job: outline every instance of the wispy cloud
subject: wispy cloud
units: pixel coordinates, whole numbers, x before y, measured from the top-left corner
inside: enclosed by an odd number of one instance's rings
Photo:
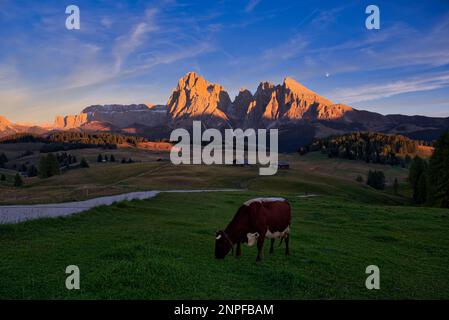
[[[449,87],[449,73],[437,73],[430,75],[399,80],[377,85],[373,84],[358,86],[352,86],[349,88],[341,88],[334,91],[330,94],[334,101],[345,103],[354,103],[373,100],[390,97],[405,93],[426,91]]]
[[[143,44],[146,36],[150,33],[159,29],[156,25],[145,22],[140,22],[135,26],[134,26],[130,33],[119,36],[116,40],[116,44],[114,49],[113,49],[116,60],[115,63],[115,68],[117,72],[120,71],[124,61],[127,57]]]
[[[111,49],[112,59],[102,54],[84,64],[75,67],[65,80],[64,90],[97,85],[113,80],[127,78],[138,75],[158,65],[173,63],[180,60],[194,57],[213,50],[213,45],[208,41],[196,38],[194,34],[182,33],[182,29],[176,26],[176,19],[168,22],[161,9],[154,7],[148,7],[140,18],[124,32],[116,37]],[[184,26],[196,28],[194,20],[184,21]],[[213,27],[210,32],[217,31]]]
[[[276,47],[271,48],[264,50],[261,56],[261,60],[268,61],[277,62],[282,60],[286,60],[297,56],[304,52],[304,50],[309,46],[309,41],[304,36],[300,34],[296,34],[296,35],[292,37],[284,43]]]
[[[245,8],[245,11],[248,12],[252,12],[255,8],[261,1],[262,0],[249,0]]]

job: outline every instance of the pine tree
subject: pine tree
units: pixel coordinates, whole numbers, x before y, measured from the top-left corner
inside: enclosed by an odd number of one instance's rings
[[[436,143],[434,152],[430,160],[428,172],[428,199],[430,204],[439,207],[449,208],[449,131],[448,131],[438,139]]]
[[[395,178],[393,186],[394,193],[396,196],[399,192],[399,183],[397,178]]]
[[[20,167],[19,171],[22,172],[27,172],[28,170],[28,169],[26,165],[27,164],[22,164]]]
[[[407,154],[404,160],[405,161],[405,165],[408,166],[409,166],[412,161],[412,157],[411,159],[410,155]]]
[[[34,177],[38,175],[38,171],[35,165],[31,165],[28,169],[27,173],[28,177]]]
[[[3,154],[0,154],[0,162],[4,162],[4,163],[8,162],[8,159],[5,153],[1,153]]]
[[[3,153],[1,154],[0,155],[0,168],[5,168],[5,165],[7,161],[8,163],[8,159],[7,156]]]
[[[372,171],[370,170],[368,174],[367,182],[367,186],[368,185],[376,189],[381,190],[385,189],[385,176],[383,172],[381,171],[375,171],[377,170]]]
[[[47,161],[49,164],[49,176],[58,175],[60,174],[60,167],[56,157],[54,154],[50,153],[47,157]]]
[[[413,200],[417,203],[422,203],[418,200],[425,198],[425,195],[421,195],[420,196],[419,191],[425,190],[423,188],[419,189],[418,184],[422,175],[427,171],[427,162],[419,157],[417,155],[413,160],[409,170],[409,178],[408,176],[409,183],[413,191]]]
[[[40,158],[39,164],[38,168],[39,166],[38,172],[39,170],[39,177],[42,178],[48,178],[49,176],[49,166],[47,161],[47,157],[45,156],[44,156]]]
[[[17,187],[21,187],[24,183],[19,173],[18,172],[15,176],[14,181],[14,186]]]
[[[421,174],[419,180],[417,184],[417,188],[416,199],[415,198],[416,203],[421,204],[425,203],[427,199],[427,176],[426,172],[425,172]]]
[[[85,158],[82,158],[80,163],[80,167],[83,168],[89,168],[89,165]]]
[[[41,157],[39,164],[39,170],[38,170],[40,178],[46,178],[51,177],[51,176],[60,174],[60,167],[56,157],[54,154],[51,153],[46,156]]]

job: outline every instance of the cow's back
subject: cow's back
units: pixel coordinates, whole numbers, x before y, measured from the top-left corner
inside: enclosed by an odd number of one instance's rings
[[[257,198],[255,199],[251,199],[244,204],[257,210],[255,212],[251,213],[252,225],[257,227],[259,229],[266,227],[271,233],[278,232],[282,232],[286,231],[289,227],[291,222],[291,209],[288,201],[282,198]]]
[[[286,201],[265,202],[261,204],[263,204],[262,208],[264,213],[268,228],[272,232],[282,232],[286,230],[290,226],[291,220],[291,209],[289,203],[285,200]]]

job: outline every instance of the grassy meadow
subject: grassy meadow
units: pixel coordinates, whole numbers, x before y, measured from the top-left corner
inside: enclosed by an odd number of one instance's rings
[[[446,271],[449,260],[449,214],[448,210],[409,206],[406,169],[340,159],[329,159],[319,154],[282,156],[292,167],[269,177],[259,177],[257,167],[211,166],[174,166],[167,162],[155,161],[160,155],[142,155],[142,162],[130,164],[95,163],[96,150],[90,150],[91,168],[68,171],[62,175],[43,180],[36,178],[27,179],[25,188],[1,187],[0,200],[2,204],[32,203],[77,200],[102,194],[115,194],[129,191],[210,188],[238,188],[244,191],[208,193],[163,193],[150,200],[125,202],[106,207],[100,207],[66,218],[36,220],[14,225],[0,225],[0,299],[311,299],[416,299],[449,298],[449,277]],[[215,231],[226,226],[242,202],[257,196],[281,196],[289,199],[293,212],[290,256],[284,256],[282,247],[275,247],[274,255],[269,255],[266,242],[264,262],[255,263],[256,248],[243,246],[243,255],[239,260],[229,255],[223,262],[213,258]],[[383,170],[389,182],[397,178],[401,183],[400,195],[394,195],[391,187],[380,192],[354,180],[359,174],[365,177],[369,169]],[[79,266],[81,274],[81,289],[70,291],[65,288],[65,267],[72,264]],[[380,290],[365,289],[366,267],[373,264],[380,268]],[[304,193],[317,195],[305,198]]]

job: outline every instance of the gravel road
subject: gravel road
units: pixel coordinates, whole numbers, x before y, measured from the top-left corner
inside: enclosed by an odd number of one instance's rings
[[[139,199],[149,199],[154,197],[158,194],[163,192],[170,193],[187,193],[210,192],[226,192],[245,191],[240,189],[216,189],[214,190],[179,190],[153,191],[135,192],[111,196],[95,198],[83,201],[52,204],[22,205],[18,205],[0,206],[0,224],[12,224],[34,219],[67,216],[85,211],[94,207],[105,205],[110,205],[116,202]]]

